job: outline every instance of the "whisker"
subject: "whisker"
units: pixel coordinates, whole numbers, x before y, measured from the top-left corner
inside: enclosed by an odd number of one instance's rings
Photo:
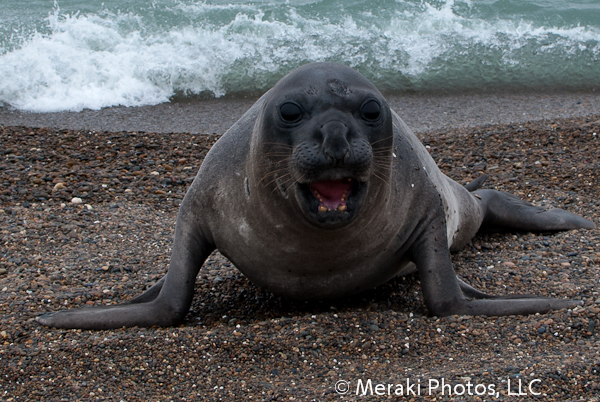
[[[374,155],[382,156],[380,155],[389,155],[393,152],[392,151],[391,149],[375,149],[370,152]]]
[[[382,148],[372,149],[372,153],[387,153],[391,151],[392,151],[392,147],[384,147]]]
[[[267,148],[270,149],[291,150],[294,148],[292,146],[281,144],[270,144],[272,145],[267,145]]]
[[[378,166],[374,166],[373,172],[385,176],[386,178],[390,178],[391,177],[391,173],[389,169],[386,167]]]
[[[380,176],[375,172],[373,172],[373,175],[379,179],[385,184],[389,186],[390,184],[388,180],[390,180],[385,178],[384,178]]]
[[[294,183],[292,183],[292,186],[298,183],[305,175],[306,174],[302,174],[299,178],[294,181]]]
[[[266,174],[260,181],[261,182],[267,178],[268,177],[274,175],[276,176],[277,175],[277,173],[286,169],[278,169],[280,170],[273,171]],[[291,172],[289,172],[284,175],[280,176],[279,177],[279,178],[284,177],[291,174]],[[272,183],[273,181],[270,182],[265,184],[265,186]],[[277,180],[277,177],[275,177],[274,181],[275,180]]]
[[[387,160],[378,160],[374,159],[372,162],[372,165],[374,165],[382,167],[386,169],[390,169],[391,167],[391,161]]]
[[[267,187],[268,186],[279,179],[281,179],[281,178],[289,175],[292,173],[288,173],[284,175],[279,177],[275,177],[274,179],[269,182],[265,184],[264,183],[264,187]]]
[[[388,146],[384,147],[372,148],[373,152],[381,152],[388,151],[392,149],[392,146]]]
[[[290,159],[288,157],[287,159],[283,159],[276,161],[263,161],[257,165],[258,167],[263,168],[269,167],[272,165],[276,166],[280,166],[285,163],[289,162]]]
[[[259,164],[257,165],[260,167],[266,167],[270,165],[279,165],[285,162],[287,162],[290,160],[288,159],[282,159],[278,161],[263,161]]]
[[[287,180],[283,182],[276,185],[272,192],[272,193],[276,191],[276,190],[280,188],[280,186],[288,187],[288,188],[296,184],[300,180],[304,177],[304,174],[297,179],[289,186],[287,186],[289,182],[294,179],[293,178],[293,177],[288,178]]]
[[[263,144],[268,145],[278,145],[283,146],[292,147],[291,145],[279,142],[272,142],[266,141],[268,142],[264,142]]]
[[[266,174],[263,177],[260,181],[262,182],[263,180],[269,176],[274,175],[282,171],[288,170],[286,166],[285,168],[283,168],[271,171]],[[289,174],[291,173],[286,173]],[[282,175],[281,177],[283,177]]]
[[[388,176],[390,175],[390,171],[387,166],[383,166],[377,165],[376,167],[375,165],[373,171],[375,171],[381,174]]]
[[[370,143],[372,147],[373,143],[374,144],[384,141],[388,140],[394,136],[392,135],[391,135],[387,137]]]

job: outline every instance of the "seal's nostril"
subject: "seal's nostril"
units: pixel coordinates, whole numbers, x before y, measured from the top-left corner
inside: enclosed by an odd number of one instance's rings
[[[334,155],[329,150],[325,150],[324,153],[325,156],[331,166],[335,166],[336,164],[336,159]]]

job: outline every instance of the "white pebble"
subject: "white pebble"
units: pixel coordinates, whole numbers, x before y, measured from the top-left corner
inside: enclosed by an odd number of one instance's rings
[[[83,202],[81,198],[77,197],[75,197],[71,199],[71,203],[74,204],[81,204]]]

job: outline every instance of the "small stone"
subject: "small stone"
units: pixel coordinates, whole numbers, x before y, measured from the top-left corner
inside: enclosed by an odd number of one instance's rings
[[[85,208],[86,206],[87,210],[91,210],[89,211],[93,210],[93,208],[90,204],[85,204]]]
[[[77,197],[74,197],[71,199],[71,203],[74,204],[81,204],[83,202],[81,198]]]
[[[66,185],[64,183],[60,182],[54,185],[52,192],[56,192],[66,188]]]
[[[159,175],[159,172],[155,171],[154,171],[150,173],[150,175],[157,176]]]

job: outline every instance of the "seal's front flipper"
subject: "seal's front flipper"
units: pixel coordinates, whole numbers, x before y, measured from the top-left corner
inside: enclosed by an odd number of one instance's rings
[[[123,304],[112,306],[92,307],[60,311],[43,315],[36,319],[40,324],[51,327],[64,328],[95,329],[107,329],[137,326],[141,327],[162,326],[172,326],[181,323],[187,313],[192,302],[196,276],[205,260],[215,247],[200,230],[190,213],[186,214],[183,207],[178,217],[170,265],[167,275],[144,293],[128,302]]]
[[[497,297],[486,294],[475,289],[458,279],[453,269],[448,248],[443,246],[446,240],[445,232],[439,228],[437,230],[433,229],[430,233],[424,234],[413,245],[413,259],[419,272],[424,299],[430,314],[438,316],[459,315],[486,315],[491,316],[520,315],[540,313],[545,313],[552,310],[571,308],[581,304],[581,302],[571,300],[522,296]]]
[[[481,202],[484,218],[480,230],[486,232],[498,232],[511,230],[526,231],[557,231],[583,228],[591,230],[595,227],[594,223],[584,218],[561,209],[547,209],[535,206],[511,194],[493,190],[478,190],[473,193]]]
[[[485,174],[483,174],[478,177],[469,183],[464,186],[469,192],[472,192],[480,188],[485,182],[488,179],[489,175]]]

